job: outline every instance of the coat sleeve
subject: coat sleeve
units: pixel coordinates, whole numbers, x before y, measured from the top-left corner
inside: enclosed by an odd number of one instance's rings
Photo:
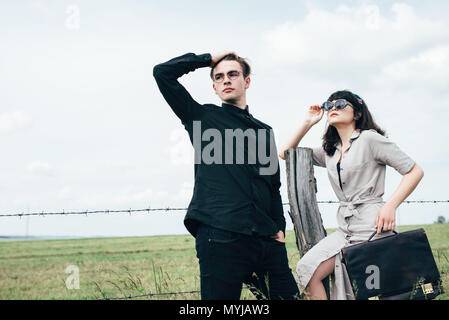
[[[166,101],[177,116],[182,122],[184,124],[191,121],[200,119],[204,111],[202,106],[194,100],[186,89],[177,81],[181,76],[202,67],[210,66],[211,62],[211,55],[209,54],[196,55],[192,53],[188,53],[179,57],[174,58],[164,63],[156,65],[153,69],[153,75],[161,93]]]
[[[313,165],[319,166],[322,167],[326,167],[325,158],[325,152],[322,146],[318,147],[312,148],[313,152]]]
[[[370,149],[375,160],[380,164],[387,165],[392,167],[402,175],[404,175],[410,171],[413,167],[416,162],[412,159],[393,142],[391,140],[372,130],[370,130],[367,136],[369,140]]]

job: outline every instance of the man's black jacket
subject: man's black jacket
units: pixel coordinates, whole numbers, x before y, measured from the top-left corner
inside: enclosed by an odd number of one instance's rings
[[[181,121],[188,133],[193,146],[200,141],[201,149],[195,148],[196,158],[194,168],[195,179],[193,195],[184,222],[187,229],[194,237],[199,222],[218,228],[244,234],[274,235],[281,230],[285,233],[285,221],[279,188],[281,187],[279,167],[274,139],[270,143],[269,134],[271,127],[256,119],[249,112],[248,105],[245,110],[232,105],[223,103],[221,107],[213,104],[200,104],[195,101],[184,87],[176,80],[183,75],[198,68],[211,66],[211,54],[196,55],[189,53],[155,66],[153,72],[158,86],[164,98]],[[260,168],[267,167],[266,160],[262,165],[257,157],[256,163],[249,161],[248,154],[248,143],[244,145],[245,160],[244,164],[237,164],[236,159],[236,144],[234,140],[233,157],[233,162],[225,161],[225,154],[231,150],[225,150],[225,129],[235,130],[239,129],[243,130],[252,129],[256,134],[257,144],[260,138],[259,132],[267,132],[265,155],[270,156],[270,148],[274,149],[274,158],[276,165],[275,173],[270,175],[261,174]],[[212,136],[204,137],[203,133],[209,129],[217,129],[223,140],[221,144],[223,160],[219,163],[205,163],[201,158],[202,152],[206,146],[212,142]],[[214,150],[213,155],[218,151]]]

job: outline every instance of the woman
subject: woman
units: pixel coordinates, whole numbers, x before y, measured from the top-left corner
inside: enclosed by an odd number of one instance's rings
[[[301,293],[305,292],[306,298],[323,300],[328,298],[321,280],[332,274],[332,299],[354,299],[352,291],[345,268],[341,263],[341,248],[367,240],[372,233],[377,231],[377,238],[381,232],[389,231],[385,235],[391,234],[395,227],[395,216],[397,207],[406,199],[415,188],[423,176],[423,170],[394,143],[385,137],[385,133],[375,123],[365,102],[357,95],[347,90],[334,92],[322,106],[314,105],[310,107],[304,120],[297,131],[280,151],[279,156],[284,160],[284,152],[291,148],[296,148],[301,140],[311,127],[320,121],[326,111],[328,123],[321,147],[313,148],[313,165],[326,167],[331,184],[340,202],[337,214],[338,230],[323,239],[306,253],[297,264],[296,277]],[[397,170],[403,177],[398,187],[387,201],[383,203],[382,196],[384,192],[386,164]]]

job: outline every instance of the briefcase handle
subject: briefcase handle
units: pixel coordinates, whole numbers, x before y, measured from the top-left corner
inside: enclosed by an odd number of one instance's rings
[[[370,241],[377,233],[377,231],[374,231],[372,235],[371,235],[367,241]],[[393,231],[395,234],[396,236],[398,234],[394,229]]]

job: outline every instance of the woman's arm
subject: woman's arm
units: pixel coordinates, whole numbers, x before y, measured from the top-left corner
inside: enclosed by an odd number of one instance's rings
[[[322,119],[324,112],[320,105],[314,105],[309,107],[306,117],[298,129],[294,134],[280,150],[279,154],[278,154],[281,159],[286,160],[284,155],[285,151],[291,148],[296,148],[301,140],[310,129],[314,125]]]
[[[377,234],[379,234],[383,231],[394,230],[395,226],[395,222],[396,210],[403,201],[411,194],[418,184],[422,178],[424,174],[423,170],[416,163],[408,173],[404,175],[399,185],[385,204],[382,206],[377,215],[376,222]]]

